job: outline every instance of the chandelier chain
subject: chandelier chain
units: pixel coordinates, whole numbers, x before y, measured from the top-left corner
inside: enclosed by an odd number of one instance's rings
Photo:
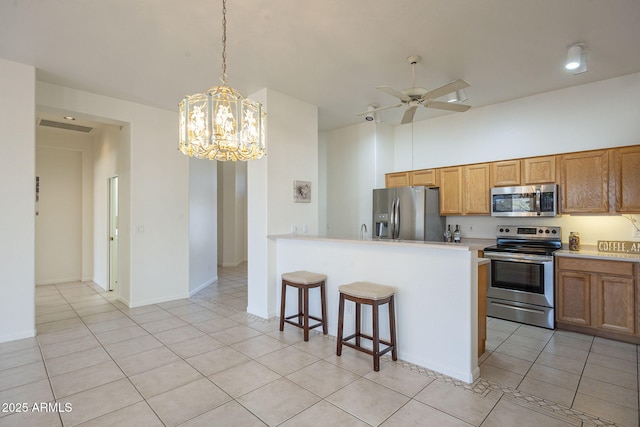
[[[226,28],[227,24],[226,19],[226,0],[223,0],[222,19],[223,34],[222,37],[222,74],[221,79],[224,86],[228,79],[226,72]]]

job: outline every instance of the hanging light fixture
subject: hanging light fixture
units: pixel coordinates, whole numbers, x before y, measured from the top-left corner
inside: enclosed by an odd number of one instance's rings
[[[223,32],[222,41],[222,65],[221,86],[213,86],[205,92],[187,96],[179,103],[179,149],[182,153],[191,157],[223,161],[243,161],[259,159],[265,155],[265,127],[266,115],[260,103],[246,98],[237,91],[227,86],[226,61],[226,0],[223,0],[222,21]]]

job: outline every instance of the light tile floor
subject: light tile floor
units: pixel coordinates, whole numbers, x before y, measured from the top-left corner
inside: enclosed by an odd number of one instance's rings
[[[246,314],[246,264],[237,268],[221,268],[218,282],[189,299],[131,309],[114,300],[113,295],[91,284],[79,283],[39,286],[36,293],[37,338],[0,343],[0,426],[244,426],[336,426],[574,426],[603,425],[638,426],[638,347],[567,332],[545,330],[495,319],[488,319],[488,351],[481,359],[481,379],[470,386],[429,370],[386,358],[379,372],[373,372],[370,357],[346,348],[341,357],[335,356],[335,339],[316,333],[305,343],[299,330],[288,325],[281,333],[276,319],[265,321]]]

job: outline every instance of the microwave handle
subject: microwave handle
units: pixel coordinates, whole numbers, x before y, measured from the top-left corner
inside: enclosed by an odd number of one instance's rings
[[[541,189],[540,187],[536,187],[535,207],[537,214],[540,215],[541,213]]]

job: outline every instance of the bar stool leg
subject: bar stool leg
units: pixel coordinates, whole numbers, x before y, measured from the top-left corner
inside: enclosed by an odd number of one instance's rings
[[[356,332],[355,338],[355,342],[357,346],[360,346],[361,324],[361,310],[362,312],[361,304],[357,302],[355,302],[355,334]]]
[[[338,318],[337,341],[337,350],[336,352],[337,356],[341,356],[342,346],[343,334],[344,312],[344,296],[341,292],[339,299],[339,311]]]
[[[377,301],[374,301],[372,305],[372,310],[373,332],[373,343],[374,371],[379,371],[380,360],[379,337],[379,306]]]
[[[392,346],[392,360],[395,361],[397,360],[396,332],[395,323],[395,311],[394,294],[390,298],[388,305],[389,305],[389,311],[390,333],[390,342]]]
[[[284,279],[282,282],[281,288],[282,286],[281,295],[281,304],[280,317],[280,321],[279,330],[282,331],[284,330],[285,311],[286,301],[286,285]]]
[[[303,326],[304,334],[304,341],[308,341],[309,339],[309,289],[305,285],[304,290],[304,316],[303,314],[304,322],[304,328]]]
[[[323,334],[326,335],[328,334],[327,316],[326,301],[325,286],[325,282],[323,281],[320,287],[321,301],[322,322],[323,324]]]
[[[297,311],[298,317],[297,316],[298,321],[298,325],[299,324],[301,328],[303,325],[302,315],[303,303],[303,292],[301,287],[297,287],[298,293],[298,304],[297,308],[298,312]]]

